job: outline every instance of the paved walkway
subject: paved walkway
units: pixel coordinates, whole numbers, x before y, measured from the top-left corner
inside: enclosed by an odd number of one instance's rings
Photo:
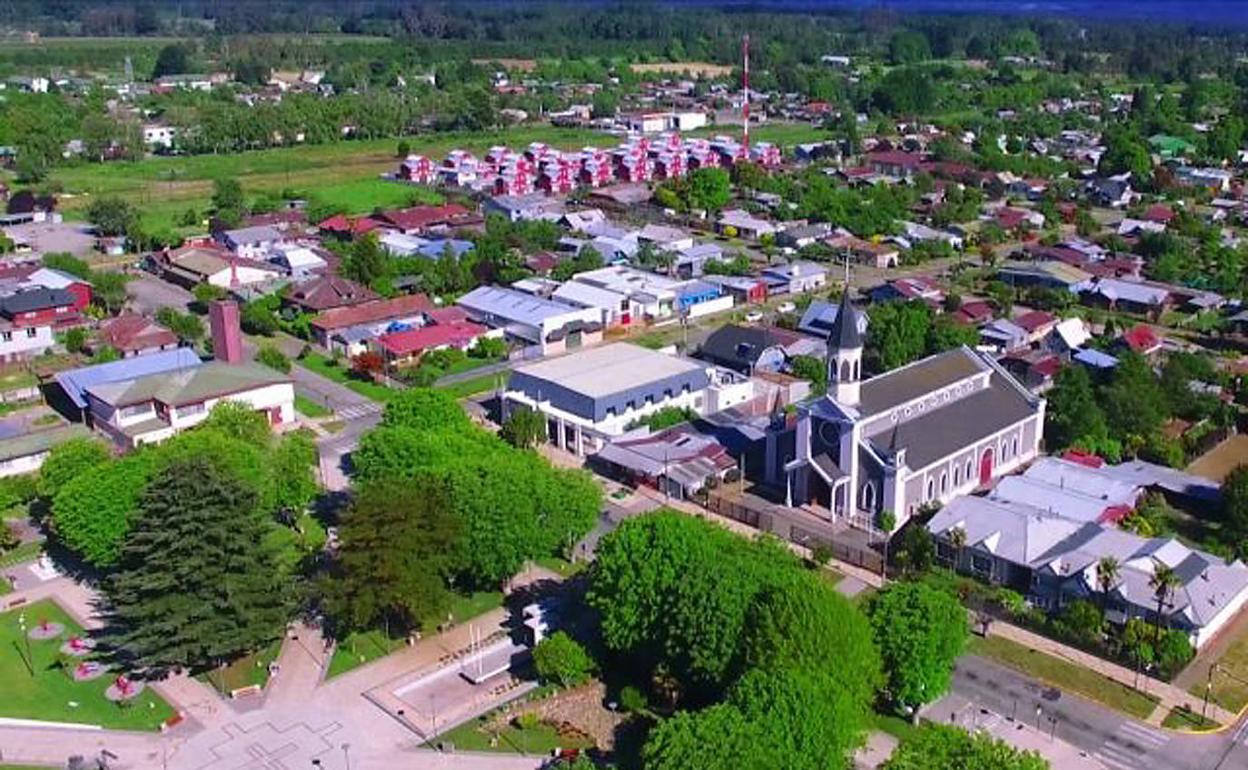
[[[1001,621],[994,621],[990,626],[989,635],[999,636],[1086,668],[1129,687],[1134,687],[1137,674],[1132,670],[1040,635]],[[1201,708],[1201,700],[1173,685],[1146,675],[1140,675],[1138,679],[1141,685],[1140,690],[1159,699],[1159,704],[1147,722],[1159,726],[1171,709],[1186,705],[1199,712]],[[1237,716],[1211,703],[1207,716],[1223,725],[1231,725],[1237,720]]]

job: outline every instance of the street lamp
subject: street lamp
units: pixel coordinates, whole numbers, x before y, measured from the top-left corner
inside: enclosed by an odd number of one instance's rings
[[[343,753],[346,770],[350,770],[351,765],[350,764],[349,752],[350,744],[346,742],[341,744],[341,748]]]
[[[29,637],[27,629],[25,612],[19,613],[18,620],[19,629],[24,643],[25,654],[24,661],[32,679],[35,675]]]

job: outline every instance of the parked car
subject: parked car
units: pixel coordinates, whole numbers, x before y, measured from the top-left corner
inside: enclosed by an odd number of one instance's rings
[[[759,311],[751,311],[746,314],[745,319],[747,323],[760,323],[763,319],[763,314]]]
[[[791,313],[796,312],[796,304],[790,301],[787,301],[780,304],[777,309],[781,313]]]

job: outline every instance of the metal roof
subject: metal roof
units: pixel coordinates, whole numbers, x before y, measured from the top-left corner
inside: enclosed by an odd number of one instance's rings
[[[55,378],[67,395],[79,409],[87,408],[86,393],[88,387],[155,374],[197,367],[203,363],[197,354],[189,348],[178,348],[170,350],[157,352],[56,373]]]

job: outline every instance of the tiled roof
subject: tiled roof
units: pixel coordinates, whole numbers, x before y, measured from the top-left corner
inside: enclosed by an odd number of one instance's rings
[[[134,314],[126,314],[106,322],[100,326],[99,333],[100,341],[108,346],[124,352],[158,348],[177,344],[178,338],[173,332],[145,317]]]
[[[384,321],[431,310],[435,306],[424,293],[387,299],[376,300],[352,306],[336,308],[323,312],[313,319],[312,325],[326,331],[330,331],[357,325]]]
[[[286,287],[283,295],[285,299],[313,312],[318,312],[341,307],[356,305],[379,299],[379,295],[368,288],[352,281],[338,276],[321,276]]]
[[[418,328],[387,334],[378,338],[378,343],[388,352],[397,356],[406,356],[447,345],[466,346],[488,331],[488,327],[465,320],[448,323],[440,323]]]

